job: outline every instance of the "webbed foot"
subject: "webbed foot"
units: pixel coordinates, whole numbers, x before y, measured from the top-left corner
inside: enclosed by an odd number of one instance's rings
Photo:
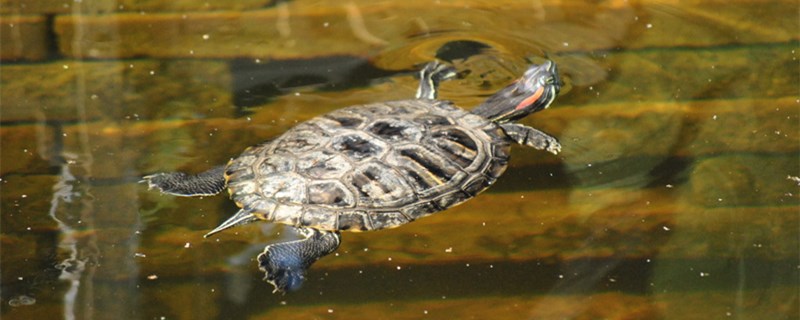
[[[333,252],[338,248],[340,241],[340,236],[338,232],[324,231],[313,229],[300,229],[306,239],[268,245],[258,257],[259,267],[265,274],[264,280],[275,287],[274,292],[290,292],[299,289],[304,280],[307,269],[320,258]]]

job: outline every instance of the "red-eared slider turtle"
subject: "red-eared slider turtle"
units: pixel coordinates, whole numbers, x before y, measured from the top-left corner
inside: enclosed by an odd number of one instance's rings
[[[258,257],[260,269],[266,273],[265,279],[281,292],[299,288],[308,267],[320,258],[335,251],[340,244],[340,231],[365,231],[396,227],[453,206],[471,198],[491,185],[507,168],[511,143],[515,143],[558,154],[561,147],[556,139],[538,130],[514,122],[534,112],[547,108],[559,92],[560,84],[555,63],[547,61],[540,65],[532,65],[522,77],[503,89],[469,112],[455,106],[452,102],[436,99],[438,83],[455,75],[453,69],[437,62],[430,63],[423,68],[416,99],[374,103],[343,108],[301,123],[277,138],[249,148],[227,164],[196,175],[177,172],[156,174],[143,177],[149,186],[169,194],[184,196],[214,195],[226,188],[241,210],[205,236],[210,235],[231,227],[261,220],[286,224],[299,228],[305,239],[268,245]]]

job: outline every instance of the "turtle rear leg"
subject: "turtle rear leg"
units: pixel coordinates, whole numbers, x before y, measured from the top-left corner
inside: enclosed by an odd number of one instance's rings
[[[156,189],[163,193],[179,196],[207,196],[216,195],[224,189],[226,185],[224,176],[225,166],[218,166],[207,171],[194,175],[187,174],[182,172],[158,173],[151,175],[144,176],[142,181],[147,183],[149,189]]]
[[[505,123],[500,125],[508,137],[520,144],[529,146],[541,150],[545,150],[551,153],[556,154],[561,151],[561,146],[557,139],[539,130],[524,125],[513,123]]]
[[[455,69],[451,66],[435,61],[427,63],[420,73],[420,82],[416,96],[417,99],[428,99],[433,100],[437,98],[438,92],[438,87],[440,82],[452,78],[456,75]]]
[[[273,292],[284,292],[298,290],[305,278],[305,272],[317,260],[333,252],[338,248],[340,241],[340,236],[338,232],[317,230],[303,227],[300,232],[307,238],[299,240],[268,245],[258,257],[259,267],[265,274],[264,280],[276,288]]]

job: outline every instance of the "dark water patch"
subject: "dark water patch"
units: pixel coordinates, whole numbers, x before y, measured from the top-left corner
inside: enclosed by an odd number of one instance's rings
[[[231,61],[231,71],[233,76],[234,104],[241,109],[265,104],[277,96],[287,93],[294,89],[302,87],[314,87],[319,90],[343,90],[366,85],[377,79],[393,75],[398,73],[377,68],[367,60],[359,57],[341,56],[335,56],[304,60],[286,60],[263,62],[251,59],[239,59]]]
[[[46,15],[46,23],[45,21],[46,28],[45,45],[47,53],[47,57],[46,60],[55,60],[64,58],[59,49],[59,37],[56,31],[55,25],[55,21],[56,15]]]
[[[452,62],[455,60],[464,60],[472,56],[481,54],[492,48],[491,46],[478,41],[468,40],[460,40],[448,42],[443,45],[437,50],[435,55],[437,59],[440,59],[445,61]]]

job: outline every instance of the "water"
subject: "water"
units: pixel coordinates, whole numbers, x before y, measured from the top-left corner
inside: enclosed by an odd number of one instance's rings
[[[797,3],[789,1],[724,3],[600,3],[462,1],[434,5],[420,2],[283,2],[273,5],[250,1],[235,4],[135,3],[112,6],[75,2],[68,7],[12,4],[2,9],[3,62],[0,66],[0,184],[2,285],[0,315],[5,319],[59,318],[204,319],[353,319],[519,319],[694,319],[796,319],[800,314],[800,119]],[[558,63],[566,86],[552,107],[522,121],[558,137],[565,149],[559,156],[515,147],[510,169],[489,191],[460,206],[393,230],[344,235],[338,252],[315,263],[302,290],[286,295],[272,294],[253,261],[265,244],[298,237],[291,229],[263,223],[231,230],[209,240],[201,236],[237,210],[225,196],[191,199],[160,195],[137,183],[144,174],[168,170],[201,171],[225,162],[248,146],[278,135],[297,123],[331,110],[354,104],[413,97],[416,83],[412,72],[434,57],[452,62],[461,72],[461,78],[443,84],[439,95],[469,109],[546,56]]]

